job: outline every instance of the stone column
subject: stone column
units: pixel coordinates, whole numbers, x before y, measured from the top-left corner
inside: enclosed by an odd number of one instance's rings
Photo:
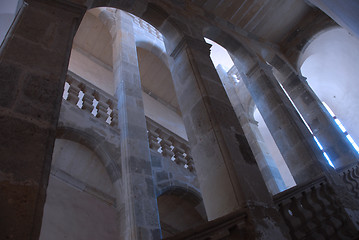
[[[81,9],[74,6],[52,1],[28,1],[22,6],[22,11],[1,50],[0,61],[0,161],[0,239],[27,240],[35,240],[39,237],[51,163],[52,154],[55,138],[55,133],[61,105],[63,89],[74,35],[86,9]]]
[[[317,147],[311,134],[306,128],[292,105],[277,81],[274,77],[271,68],[266,64],[261,66],[253,56],[242,46],[238,46],[238,48],[233,55],[237,57],[234,60],[235,64],[241,73],[242,78],[256,103],[259,110],[264,113],[262,115],[267,124],[268,128],[274,136],[280,150],[287,149],[284,153],[289,152],[287,156],[283,156],[289,167],[297,184],[304,184],[321,176],[324,176],[330,185],[332,195],[341,211],[342,217],[346,219],[348,227],[354,232],[357,232],[359,228],[359,209],[358,201],[348,191],[343,181],[332,167],[331,168]],[[296,172],[298,167],[300,172]]]
[[[254,231],[248,239],[254,239],[262,234],[278,239],[286,239],[287,235],[280,228],[281,224],[277,217],[277,212],[273,206],[271,197],[266,187],[253,155],[221,82],[209,56],[210,45],[204,42],[203,38],[198,40],[185,35],[171,54],[172,58],[171,70],[174,81],[176,93],[183,117],[193,157],[208,218],[212,220],[230,213],[237,209],[241,209],[247,212]],[[268,226],[271,221],[274,225]]]
[[[113,70],[115,79],[116,93],[118,100],[119,123],[121,140],[121,155],[122,179],[115,183],[117,190],[117,208],[119,212],[120,232],[120,239],[127,240],[145,240],[149,239],[157,240],[161,238],[158,211],[153,181],[147,132],[143,103],[141,85],[134,34],[133,27],[133,18],[128,14],[119,10],[115,10],[113,17],[113,22],[111,31],[113,38]]]
[[[323,156],[317,147],[313,138],[297,113],[295,109],[283,91],[274,77],[269,66],[265,65],[261,65],[241,46],[234,54],[234,62],[240,73],[241,77],[253,99],[276,143],[296,183],[301,184],[317,178],[321,172],[320,161],[317,159],[323,160]]]
[[[237,92],[237,87],[233,81],[229,77],[224,69],[220,65],[217,70],[226,92],[231,103],[242,127],[245,135],[249,142],[249,144],[254,155],[267,187],[272,194],[275,194],[286,189],[287,188],[274,161],[268,151],[266,147],[263,139],[259,131],[254,119],[248,115],[248,109],[246,111],[240,98],[239,92]]]
[[[273,55],[267,59],[268,63],[278,70],[281,76],[279,80],[284,88],[311,129],[313,133],[317,138],[330,158],[336,168],[340,168],[354,163],[358,163],[359,155],[350,143],[343,132],[340,129],[326,109],[320,100],[313,91],[303,77],[298,76],[290,66],[277,55]]]

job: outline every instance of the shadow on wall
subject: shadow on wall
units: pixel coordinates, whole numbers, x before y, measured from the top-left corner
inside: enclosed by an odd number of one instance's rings
[[[189,229],[200,225],[206,222],[205,218],[203,215],[204,210],[204,206],[202,200],[197,196],[190,192],[183,189],[174,187],[169,189],[163,193],[157,198],[160,220],[161,224],[162,236],[164,238],[170,237]]]

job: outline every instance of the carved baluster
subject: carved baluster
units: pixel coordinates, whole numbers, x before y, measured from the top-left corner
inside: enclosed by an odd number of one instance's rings
[[[78,86],[78,82],[71,78],[69,78],[69,80],[70,88],[69,86],[67,101],[68,101],[73,104],[76,105],[79,100],[79,96],[80,88]]]
[[[193,159],[191,155],[187,154],[185,158],[187,161],[186,166],[187,164],[187,169],[191,171],[191,172],[194,171],[195,171],[195,169]]]
[[[301,239],[306,236],[308,231],[309,231],[309,227],[306,222],[307,217],[304,212],[304,210],[301,205],[301,198],[302,198],[301,194],[291,198],[290,210],[292,211],[293,217],[300,221],[295,223],[297,223],[297,226],[295,226],[295,235],[297,239]]]
[[[98,107],[99,101],[99,93],[96,91],[94,91],[92,95],[93,95],[94,99],[93,100],[92,106],[93,104],[93,109],[91,113],[93,116],[98,117],[99,111]]]
[[[349,174],[350,176],[350,170],[346,170],[346,171],[342,173],[342,178],[344,182],[345,183],[348,190],[356,197],[355,186],[354,182],[350,179]]]
[[[159,135],[158,133],[150,129],[148,129],[148,133],[149,143],[150,148],[154,150],[158,151],[158,150],[161,146],[158,139]]]
[[[83,109],[90,113],[91,115],[91,111],[92,112],[94,108],[93,103],[94,98],[93,94],[93,90],[89,91],[86,91],[84,96],[83,99],[83,104],[82,109]]]
[[[97,106],[98,110],[98,113],[97,118],[101,119],[101,121],[106,122],[106,121],[108,117],[108,112],[107,114],[108,109],[108,105],[101,99],[99,99],[99,102]]]
[[[348,183],[349,181],[351,186],[352,186],[351,190],[353,194],[354,194],[356,198],[359,198],[359,195],[358,182],[355,178],[355,176],[354,169],[350,169],[349,171],[348,169],[347,176]]]
[[[297,232],[298,229],[301,224],[301,223],[300,219],[296,216],[294,214],[292,207],[294,199],[290,198],[292,199],[287,199],[283,200],[279,205],[278,204],[279,210],[285,221],[290,231],[290,233],[292,237],[292,239],[299,239],[305,236],[305,234],[301,234],[300,232]]]
[[[318,189],[318,194],[321,200],[325,205],[324,210],[327,214],[327,218],[326,222],[330,227],[334,228],[334,233],[338,231],[337,230],[341,228],[342,224],[342,219],[341,221],[340,213],[338,216],[336,204],[333,202],[331,196],[328,195],[328,187],[327,183],[321,183],[319,188]]]
[[[64,87],[63,98],[64,100],[68,100],[68,99],[70,84],[68,77],[67,76],[66,81]]]
[[[358,170],[359,171],[357,166],[356,166],[352,168],[351,175],[352,178],[355,183],[355,184],[354,188],[356,193],[358,193],[358,199],[359,197],[359,174]]]
[[[115,107],[112,109],[111,116],[111,123],[110,125],[114,127],[118,126],[118,112],[117,107]]]
[[[313,235],[319,235],[314,233],[316,232],[312,230],[317,227],[317,225],[314,220],[314,214],[315,214],[308,205],[305,204],[308,202],[308,191],[310,194],[311,190],[309,189],[305,189],[298,198],[297,204],[296,207],[297,209],[302,222],[303,231],[309,233],[311,238],[317,239],[318,238]]]
[[[169,140],[168,139],[170,136],[166,133],[160,129],[158,128],[157,127],[156,131],[159,135],[159,136],[162,140],[160,142],[162,153],[163,156],[166,157],[171,157],[175,154],[173,154],[171,146],[172,146],[172,142]]]
[[[322,207],[314,200],[315,188],[316,187],[312,187],[311,189],[303,193],[303,199],[302,204],[304,208],[308,209],[313,213],[313,217],[312,221],[316,226],[317,230],[315,231],[313,235],[315,235],[315,239],[327,239],[329,236],[325,227],[323,229],[323,225],[322,222],[326,219],[324,215],[323,217],[322,211]]]
[[[106,124],[107,122],[110,126],[113,120],[113,111],[114,105],[112,100],[110,99],[108,99],[106,103],[107,103],[108,107],[107,111],[107,115]]]
[[[176,160],[174,160],[177,164],[184,165],[187,163],[186,159],[184,157],[185,150],[182,148],[182,144],[173,137],[172,136],[168,139],[172,142],[173,147],[174,159]]]

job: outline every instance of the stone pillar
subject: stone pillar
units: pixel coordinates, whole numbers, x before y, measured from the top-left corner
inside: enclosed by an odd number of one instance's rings
[[[133,27],[133,18],[128,14],[119,10],[115,10],[113,17],[113,22],[111,31],[113,38],[113,70],[115,79],[116,91],[116,95],[118,99],[119,125],[120,126],[122,179],[115,183],[117,190],[117,208],[119,212],[120,234],[120,239],[127,240],[157,240],[161,238],[158,211],[153,181],[147,132],[143,103],[141,85]]]
[[[331,191],[331,195],[337,203],[337,205],[341,210],[342,217],[346,219],[348,227],[354,232],[357,232],[359,228],[359,208],[358,201],[348,191],[343,181],[332,167],[331,168],[317,147],[311,134],[306,128],[292,105],[277,81],[274,77],[271,69],[267,64],[263,65],[258,64],[257,59],[251,56],[247,50],[242,46],[238,46],[238,50],[234,52],[234,60],[235,64],[241,73],[242,78],[256,103],[259,110],[264,113],[262,115],[267,124],[268,128],[274,136],[280,150],[287,149],[290,154],[283,156],[289,167],[297,184],[304,184],[321,176],[324,176],[330,185]],[[300,173],[296,172],[299,167]]]
[[[322,160],[324,158],[320,151],[317,147],[313,138],[294,108],[290,101],[287,97],[274,77],[269,66],[265,65],[261,65],[241,46],[234,54],[234,62],[241,75],[241,78],[245,84],[260,112],[280,151],[288,166],[295,181],[298,185],[317,178],[321,171],[318,159]]]
[[[74,35],[86,9],[81,9],[63,2],[27,0],[22,8],[22,12],[1,50],[0,61],[0,140],[0,239],[27,240],[35,240],[39,237],[50,169],[56,129],[62,100],[62,94]]]
[[[334,120],[328,112],[320,100],[315,94],[303,77],[298,76],[290,66],[278,56],[274,55],[267,60],[274,68],[278,70],[282,79],[278,79],[309,126],[321,144],[336,168],[340,168],[358,162],[359,156],[358,154]]]
[[[247,138],[252,151],[254,155],[267,187],[273,195],[280,192],[285,190],[287,188],[274,161],[268,151],[254,119],[248,115],[248,109],[246,111],[240,98],[239,92],[237,92],[237,87],[233,81],[229,77],[224,69],[220,66],[217,66],[217,71],[219,75],[229,99],[232,105],[246,137]]]
[[[181,110],[189,140],[193,157],[208,218],[212,220],[230,213],[238,209],[246,210],[253,228],[252,235],[247,239],[255,239],[260,235],[272,236],[277,239],[286,239],[287,235],[280,228],[281,224],[277,217],[277,212],[273,206],[271,197],[266,187],[253,155],[219,77],[209,56],[210,45],[204,42],[203,38],[198,40],[185,35],[171,54],[172,58],[171,70],[174,81],[176,93]],[[273,223],[270,227],[267,223]]]

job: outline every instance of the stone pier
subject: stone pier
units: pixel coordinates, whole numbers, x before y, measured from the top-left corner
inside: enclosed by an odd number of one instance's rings
[[[210,45],[205,42],[188,36],[184,36],[172,53],[173,63],[171,70],[179,103],[184,120],[199,180],[204,203],[209,220],[215,219],[230,213],[238,209],[245,209],[248,213],[253,229],[248,239],[260,239],[260,235],[273,235],[277,239],[288,239],[287,234],[281,227],[281,221],[277,216],[278,212],[273,207],[271,196],[266,187],[253,154],[221,82],[209,56]]]
[[[73,38],[84,14],[86,9],[64,4],[59,4],[54,1],[38,1],[32,0],[25,3],[13,29],[9,34],[0,54],[0,116],[0,209],[0,239],[25,240],[37,240],[39,237],[50,169],[56,129],[61,105],[63,88],[72,45]]]
[[[151,163],[148,140],[146,122],[142,97],[141,85],[133,26],[133,18],[127,13],[118,10],[113,13],[113,17],[114,24],[111,25],[111,33],[113,37],[113,67],[116,89],[116,96],[118,99],[119,127],[121,132],[121,155],[122,177],[116,184],[117,196],[117,208],[119,213],[120,233],[120,239],[132,240],[143,239],[156,240],[161,238],[159,219],[152,173]]]

